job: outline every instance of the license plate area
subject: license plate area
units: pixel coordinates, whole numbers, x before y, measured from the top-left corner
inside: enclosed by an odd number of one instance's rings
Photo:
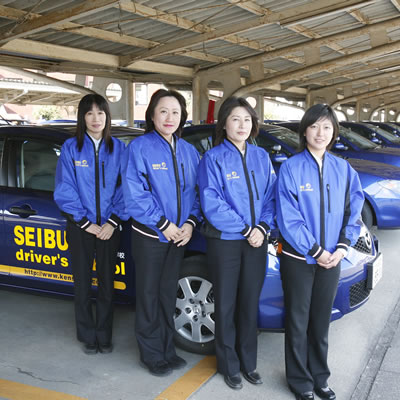
[[[371,262],[367,264],[368,271],[367,284],[367,288],[369,289],[373,289],[380,280],[382,278],[383,268],[383,254],[379,253],[375,259]]]

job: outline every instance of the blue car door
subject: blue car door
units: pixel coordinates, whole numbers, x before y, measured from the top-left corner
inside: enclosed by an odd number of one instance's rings
[[[3,278],[2,283],[55,292],[72,293],[73,281],[68,258],[68,247],[65,236],[65,221],[53,200],[54,180],[56,167],[62,143],[55,143],[49,139],[34,137],[7,137],[4,148],[4,165],[7,172],[6,184],[2,191],[4,235],[2,243],[2,260],[3,268],[7,268],[9,274],[6,283]]]

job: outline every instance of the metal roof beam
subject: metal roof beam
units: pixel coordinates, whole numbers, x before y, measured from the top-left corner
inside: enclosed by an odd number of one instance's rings
[[[260,80],[238,89],[233,95],[240,96],[247,93],[264,88],[276,83],[281,83],[287,81],[294,80],[301,77],[314,74],[323,71],[329,71],[339,67],[348,65],[355,62],[361,62],[366,59],[369,59],[390,53],[400,51],[400,42],[391,43],[379,46],[372,49],[354,53],[350,55],[339,57],[329,61],[307,66],[306,67],[275,75],[275,76]]]
[[[18,24],[12,29],[8,29],[0,31],[0,43],[8,42],[14,39],[20,38],[51,28],[56,24],[62,22],[67,22],[74,19],[88,16],[111,7],[116,3],[118,3],[118,0],[94,0],[90,1],[82,1],[79,5],[49,13],[37,18],[29,19]]]
[[[336,107],[337,105],[346,103],[360,100],[366,98],[371,98],[376,97],[382,95],[386,95],[394,92],[398,93],[398,92],[400,88],[400,84],[395,84],[397,85],[391,85],[367,92],[354,95],[340,99],[331,104],[332,107]]]
[[[373,33],[378,30],[393,28],[397,28],[400,23],[400,18],[393,18],[382,22],[371,24],[366,26],[335,34],[304,42],[300,44],[289,46],[275,50],[265,52],[261,54],[240,59],[221,66],[207,68],[207,71],[213,71],[218,72],[223,69],[236,67],[248,64],[248,63],[260,61],[264,61],[288,55],[288,54],[300,51],[304,51],[305,46],[310,47],[320,47],[325,45],[329,46],[333,43],[351,38]]]
[[[65,32],[65,31],[88,37],[136,47],[144,48],[148,49],[161,44],[157,41],[153,41],[135,37],[110,31],[86,26],[71,22],[60,22],[51,27],[58,31]],[[34,18],[40,18],[44,16],[36,13],[29,13],[22,10],[18,10],[10,7],[0,5],[0,17],[1,17],[11,20],[18,20],[25,17]],[[185,56],[200,60],[218,63],[230,61],[228,58],[203,53],[199,51],[188,51],[183,52]]]
[[[119,69],[119,57],[113,55],[97,52],[56,45],[45,43],[40,43],[35,41],[22,39],[16,39],[11,42],[9,42],[2,46],[2,50],[7,50],[11,52],[18,52],[26,55],[48,57],[51,55],[51,59],[79,62],[94,65],[98,65],[115,69]],[[147,61],[141,61],[130,64],[129,68],[141,71],[169,74],[173,75],[189,77],[193,77],[193,69],[185,67]]]
[[[193,37],[174,41],[160,46],[145,52],[140,55],[128,55],[122,58],[123,65],[127,65],[131,62],[138,59],[147,59],[176,51],[180,49],[214,40],[223,38],[230,35],[249,30],[268,24],[278,23],[281,25],[292,24],[315,17],[345,10],[358,5],[365,5],[366,1],[356,0],[352,0],[333,2],[330,0],[318,0],[280,12],[272,13],[268,15],[264,15],[235,25],[209,32],[203,33]]]

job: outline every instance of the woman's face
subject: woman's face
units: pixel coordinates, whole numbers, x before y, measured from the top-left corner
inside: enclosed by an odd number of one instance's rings
[[[227,137],[239,150],[243,150],[245,146],[245,142],[248,138],[251,132],[252,126],[252,119],[250,114],[245,107],[238,106],[234,108],[229,115],[225,123],[225,127]]]
[[[167,96],[161,98],[158,103],[154,110],[154,114],[152,118],[155,128],[167,141],[171,142],[173,133],[175,133],[179,126],[181,118],[181,108],[180,104],[176,98],[172,96]]]
[[[87,133],[97,139],[100,139],[106,124],[106,113],[98,108],[97,104],[93,104],[92,109],[85,114],[85,119],[86,129]]]
[[[318,119],[314,124],[307,127],[305,134],[306,141],[308,149],[312,152],[319,156],[322,156],[326,150],[327,147],[331,141],[334,133],[334,128],[331,120],[326,117]]]

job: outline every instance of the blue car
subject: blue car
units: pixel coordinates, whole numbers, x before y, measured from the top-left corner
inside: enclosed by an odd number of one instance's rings
[[[400,168],[400,149],[384,147],[374,143],[348,128],[340,126],[340,133],[338,142],[333,146],[332,150],[345,158],[351,158],[368,160],[392,165]],[[278,122],[277,125],[285,127],[295,132],[298,130],[299,122]]]
[[[392,122],[383,122],[369,121],[370,124],[381,128],[391,133],[392,133],[398,137],[400,137],[400,126],[398,123]]]
[[[363,207],[362,216],[364,222],[369,228],[374,224],[380,229],[400,228],[400,168],[391,165],[365,160],[353,158],[346,159],[358,173],[360,178],[366,200]],[[258,144],[269,151],[275,145],[279,145],[286,155],[290,156],[296,152],[299,145],[299,141],[298,134],[284,127],[268,125],[263,125],[257,140]]]
[[[348,128],[362,136],[370,140],[374,143],[379,144],[386,147],[393,147],[400,148],[400,137],[386,130],[374,125],[371,123],[358,122],[360,123],[352,122],[344,122],[340,122],[341,126]]]
[[[21,127],[0,127],[0,161],[1,165],[0,180],[0,254],[2,254],[0,268],[0,286],[61,295],[73,295],[73,281],[67,242],[65,236],[65,221],[53,200],[54,178],[56,166],[62,144],[71,134],[73,127]],[[214,301],[212,287],[206,267],[205,240],[199,231],[195,231],[193,238],[187,248],[177,290],[175,322],[177,344],[189,351],[201,353],[211,353],[214,347]],[[366,226],[362,225],[360,238],[342,264],[342,275],[331,319],[336,319],[364,304],[381,274],[382,258],[378,250],[378,242],[374,241]],[[279,258],[276,252],[276,243],[270,243],[266,263],[266,278],[259,302],[259,328],[282,330],[283,326],[283,297],[279,269]],[[122,241],[117,257],[115,283],[116,301],[124,303],[135,303],[134,268],[131,255],[130,237],[131,229],[127,221],[122,228]],[[143,132],[121,127],[112,127],[112,133],[127,143]],[[96,290],[96,277],[93,281],[94,295]]]

